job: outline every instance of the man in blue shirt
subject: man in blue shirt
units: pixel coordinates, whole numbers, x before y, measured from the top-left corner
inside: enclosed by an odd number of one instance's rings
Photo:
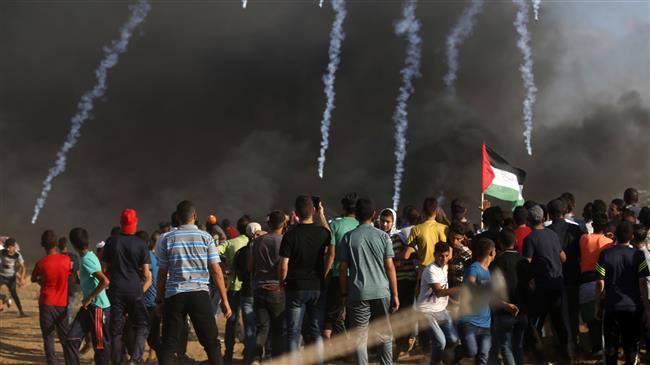
[[[643,308],[649,313],[647,279],[650,274],[644,254],[630,245],[633,235],[633,226],[628,222],[621,222],[616,229],[616,245],[601,252],[596,268],[599,277],[596,290],[596,319],[602,318],[605,350],[605,365],[617,364],[619,345],[624,349],[625,364],[634,364],[638,355]]]
[[[368,365],[367,343],[369,322],[373,320],[385,321],[384,331],[377,333],[381,343],[380,360],[381,365],[392,364],[392,332],[389,320],[389,311],[396,312],[399,308],[399,300],[395,268],[393,262],[394,253],[391,239],[389,235],[373,226],[372,222],[376,212],[371,200],[362,198],[357,201],[356,208],[356,216],[360,223],[358,227],[344,235],[338,251],[339,269],[339,278],[342,298],[347,301],[347,308],[348,318],[354,334],[351,338],[356,340],[357,348],[356,356],[358,365]],[[391,308],[391,293],[393,297],[393,303]]]
[[[163,337],[159,360],[160,365],[171,364],[171,355],[177,352],[180,344],[180,335],[188,313],[198,338],[208,357],[209,365],[219,365],[223,363],[215,318],[212,313],[211,302],[209,296],[209,277],[212,277],[222,299],[221,306],[226,319],[232,314],[226,294],[223,274],[219,265],[220,259],[212,236],[206,232],[199,230],[195,223],[197,219],[195,207],[190,201],[183,201],[177,205],[177,216],[181,224],[178,229],[163,236],[156,250],[159,265],[157,279],[156,312],[163,315]]]

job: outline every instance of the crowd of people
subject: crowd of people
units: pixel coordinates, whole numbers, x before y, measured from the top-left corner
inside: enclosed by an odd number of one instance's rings
[[[95,364],[139,363],[156,358],[160,364],[189,363],[186,353],[189,329],[188,319],[211,364],[232,364],[239,320],[243,325],[243,363],[255,364],[284,358],[289,364],[301,364],[301,343],[313,350],[317,364],[322,364],[332,339],[343,335],[357,350],[346,358],[360,365],[374,361],[385,365],[410,355],[416,346],[425,350],[432,364],[457,363],[470,357],[477,364],[497,363],[518,365],[528,361],[570,363],[580,358],[602,358],[606,365],[616,364],[622,348],[626,365],[638,362],[641,338],[650,339],[649,206],[641,207],[637,190],[627,188],[622,199],[596,200],[585,205],[580,219],[576,214],[575,196],[567,192],[545,204],[529,201],[510,212],[483,201],[481,225],[471,224],[465,203],[453,199],[449,217],[434,198],[425,198],[421,207],[406,206],[401,217],[392,209],[377,209],[373,201],[350,192],[341,199],[342,216],[328,220],[319,197],[297,196],[292,212],[271,211],[260,224],[245,214],[233,225],[211,214],[202,225],[193,202],[179,202],[168,223],[162,223],[152,235],[138,229],[137,212],[126,208],[108,238],[92,246],[85,228],[73,228],[66,237],[58,237],[51,229],[42,233],[41,243],[46,255],[34,265],[30,281],[40,284],[39,315],[47,364],[56,364],[55,333],[62,345],[66,364],[79,364],[82,342],[93,349]],[[25,316],[16,289],[26,282],[26,265],[12,237],[0,251],[0,285],[6,285],[21,316]],[[407,333],[392,333],[391,316],[401,312],[413,319]],[[220,314],[226,318],[223,351],[216,320]],[[79,306],[75,306],[75,294],[80,288],[83,298]],[[12,304],[7,295],[1,295],[2,307]],[[369,335],[377,339],[379,346],[368,346]],[[588,336],[580,336],[580,322],[588,329]]]

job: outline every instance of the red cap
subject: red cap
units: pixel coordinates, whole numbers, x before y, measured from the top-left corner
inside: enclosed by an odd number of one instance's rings
[[[126,208],[128,209],[124,209],[121,215],[121,229],[122,233],[131,235],[136,233],[137,228],[137,224],[138,220],[136,211],[132,209]]]

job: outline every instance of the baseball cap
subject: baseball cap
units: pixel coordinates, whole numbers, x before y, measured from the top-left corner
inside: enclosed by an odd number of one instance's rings
[[[246,228],[246,235],[250,237],[252,237],[256,234],[255,233],[261,230],[261,226],[259,223],[253,222],[251,223],[249,223]]]
[[[136,211],[132,209],[128,208],[124,209],[121,215],[121,229],[122,233],[130,235],[135,234],[137,228],[137,224],[138,220]]]

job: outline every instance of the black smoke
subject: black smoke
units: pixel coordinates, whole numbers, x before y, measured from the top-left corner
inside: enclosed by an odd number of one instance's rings
[[[88,227],[94,240],[102,240],[119,220],[119,212],[126,207],[138,209],[144,229],[152,230],[159,221],[167,220],[177,201],[190,198],[199,204],[201,217],[211,213],[231,219],[246,211],[261,219],[270,208],[289,209],[297,193],[319,194],[335,215],[340,195],[353,190],[373,197],[379,206],[391,206],[394,155],[392,115],[404,58],[405,42],[393,34],[393,24],[400,16],[400,1],[351,1],[344,27],[346,34],[336,85],[337,97],[324,180],[317,178],[316,161],[320,137],[319,125],[325,100],[321,78],[326,66],[332,12],[329,6],[319,9],[316,1],[250,2],[244,11],[239,1],[153,2],[152,12],[109,77],[107,97],[96,105],[93,119],[84,126],[80,143],[70,152],[67,171],[55,181],[50,197],[35,227],[29,224],[33,205],[56,152],[66,135],[78,98],[94,84],[93,71],[102,56],[101,46],[117,36],[117,28],[128,16],[127,2],[7,2],[0,4],[0,134],[0,233],[14,235],[35,253],[38,235],[47,227],[62,235],[75,225]],[[465,3],[421,2],[416,15],[422,20],[422,76],[414,82],[416,90],[409,106],[410,125],[402,203],[419,204],[422,197],[444,191],[447,198],[462,197],[471,208],[478,206],[480,190],[480,143],[485,142],[529,173],[524,197],[544,201],[565,191],[573,191],[580,203],[596,198],[611,199],[629,185],[648,190],[650,178],[650,113],[647,103],[648,89],[613,90],[610,100],[595,100],[574,113],[551,120],[536,117],[533,138],[534,157],[526,157],[522,136],[521,105],[524,94],[518,69],[521,60],[512,23],[516,9],[509,2],[487,3],[473,34],[460,49],[459,94],[455,99],[444,94],[442,78],[445,72],[445,37]],[[545,88],[558,81],[560,60],[572,52],[557,18],[542,13],[540,22],[531,24],[536,81],[543,101]],[[585,87],[567,79],[565,89],[581,96]],[[535,110],[536,116],[550,115],[553,107],[540,103]],[[649,38],[646,25],[635,36],[647,46]],[[637,69],[628,74],[648,80],[648,69]],[[609,77],[594,73],[593,78]]]

